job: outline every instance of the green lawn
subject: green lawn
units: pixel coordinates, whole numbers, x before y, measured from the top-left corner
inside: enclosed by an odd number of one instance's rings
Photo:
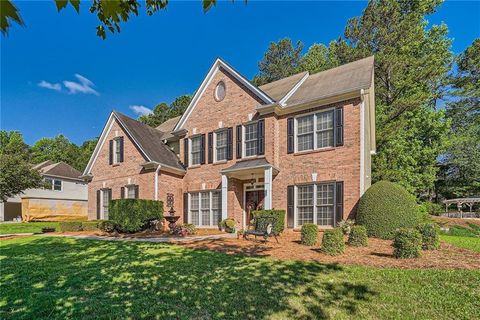
[[[446,235],[442,234],[441,236],[440,234],[440,239],[444,241],[452,244],[456,246],[471,250],[473,251],[480,252],[480,237],[462,236],[458,236]]]
[[[42,228],[47,227],[52,227],[56,228],[56,231],[59,231],[59,222],[27,222],[23,223],[0,223],[0,234],[26,233],[40,233]]]
[[[326,318],[345,319],[353,318],[366,319],[400,318],[405,319],[444,319],[448,318],[467,319],[480,318],[480,271],[416,270],[383,269],[322,264],[311,262],[280,262],[265,258],[255,258],[189,249],[173,245],[136,242],[84,240],[50,237],[27,237],[0,241],[0,319],[7,319],[103,319],[107,318],[212,319],[318,319]]]

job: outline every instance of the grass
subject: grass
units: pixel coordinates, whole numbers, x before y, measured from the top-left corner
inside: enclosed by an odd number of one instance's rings
[[[43,228],[48,227],[52,227],[59,231],[59,222],[25,222],[23,223],[0,223],[0,234],[4,234],[25,233],[40,233]]]
[[[456,246],[474,251],[479,252],[480,252],[480,237],[462,236],[455,236],[442,234],[441,236],[440,234],[440,239],[444,241],[452,244]]]
[[[371,319],[399,318],[406,319],[444,319],[448,318],[469,319],[480,318],[480,271],[423,269],[417,270],[383,269],[292,261],[276,261],[266,258],[256,258],[190,249],[174,245],[142,242],[104,241],[49,237],[26,237],[0,241],[0,292],[0,319],[103,319],[107,318],[190,319],[348,319],[352,318]]]

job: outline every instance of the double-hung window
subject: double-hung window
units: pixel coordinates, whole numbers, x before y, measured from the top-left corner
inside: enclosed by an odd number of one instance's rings
[[[136,185],[130,185],[126,186],[126,193],[125,197],[128,199],[135,199],[136,197]]]
[[[102,219],[108,220],[108,215],[109,203],[111,199],[111,190],[109,189],[103,189],[102,192],[102,211],[103,215]]]
[[[257,155],[258,149],[257,150],[258,136],[258,127],[257,123],[252,123],[244,126],[245,134],[245,157],[253,156]]]
[[[302,151],[331,147],[334,145],[334,110],[330,110],[296,118],[296,140],[297,151],[301,152]]]
[[[302,185],[297,187],[296,220],[297,226],[301,226],[306,223],[315,223],[322,226],[333,226],[334,222],[334,193],[335,183],[322,183],[320,184]]]
[[[223,130],[215,133],[215,161],[220,161],[227,160],[227,142],[228,144],[227,137],[227,130]]]
[[[198,137],[191,138],[191,142],[190,159],[190,165],[198,165],[201,163],[202,141],[202,136],[196,136]]]
[[[213,227],[218,225],[218,223],[221,219],[221,191],[202,191],[202,192],[189,193],[189,222],[196,226],[203,227]]]
[[[56,191],[62,191],[62,181],[60,180],[47,178],[43,181],[45,181],[45,187],[43,188]]]

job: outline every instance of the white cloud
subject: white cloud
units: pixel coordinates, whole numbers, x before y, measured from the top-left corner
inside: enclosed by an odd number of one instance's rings
[[[152,113],[153,111],[150,109],[142,105],[131,105],[129,108],[137,114],[140,115],[147,115]]]
[[[61,84],[59,83],[51,83],[44,80],[43,80],[37,84],[40,87],[48,89],[57,91],[61,91]]]
[[[75,76],[79,81],[80,82],[68,81],[63,81],[64,86],[69,90],[69,94],[83,93],[86,94],[93,94],[98,96],[99,94],[96,90],[91,87],[95,86],[93,82],[86,78],[78,74],[75,74]]]

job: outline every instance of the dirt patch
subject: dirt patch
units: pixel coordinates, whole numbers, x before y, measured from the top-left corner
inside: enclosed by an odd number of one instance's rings
[[[192,242],[184,242],[178,244],[195,249],[205,249],[232,254],[239,254],[251,256],[264,256],[282,260],[296,260],[317,261],[321,263],[334,263],[380,267],[391,267],[403,269],[429,268],[446,269],[480,269],[480,254],[442,242],[439,250],[431,251],[423,251],[421,257],[416,259],[397,259],[393,257],[392,241],[370,238],[368,247],[358,248],[347,246],[344,254],[334,257],[329,256],[322,253],[319,246],[308,247],[300,244],[300,234],[296,232],[288,232],[279,237],[278,245],[273,238],[268,242],[229,238],[216,240],[208,240]]]

